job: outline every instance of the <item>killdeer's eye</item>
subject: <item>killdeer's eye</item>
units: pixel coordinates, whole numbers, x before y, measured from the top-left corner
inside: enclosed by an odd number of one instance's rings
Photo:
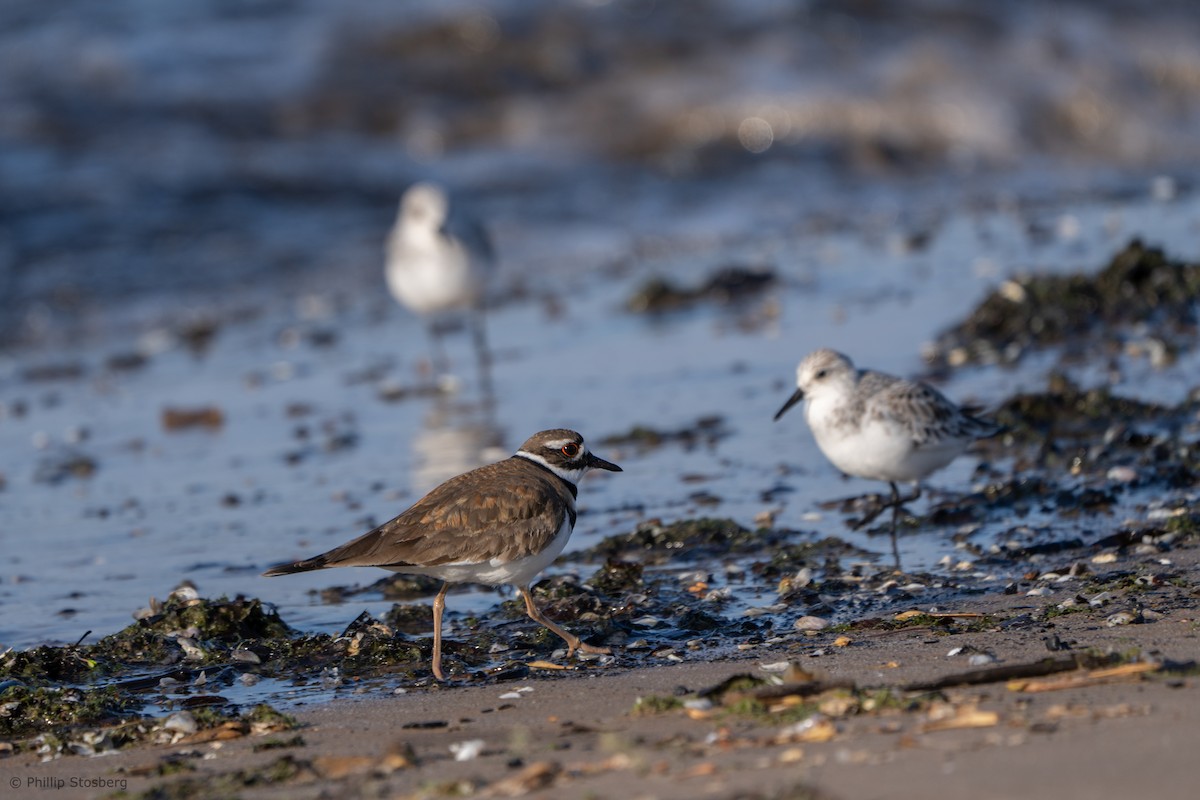
[[[561,449],[561,452],[568,457],[573,457],[577,455],[579,451],[579,446],[573,443],[565,444]]]

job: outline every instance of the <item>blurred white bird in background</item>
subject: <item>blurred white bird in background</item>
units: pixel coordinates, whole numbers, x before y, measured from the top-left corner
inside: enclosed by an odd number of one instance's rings
[[[401,198],[397,218],[387,240],[385,273],[389,289],[397,301],[423,318],[427,327],[433,352],[432,367],[438,379],[448,375],[448,363],[441,338],[446,333],[460,329],[465,322],[471,329],[479,367],[481,388],[485,401],[491,398],[490,356],[484,326],[484,311],[489,280],[495,265],[494,251],[485,230],[477,222],[455,212],[445,191],[433,183],[421,182],[408,187]]]

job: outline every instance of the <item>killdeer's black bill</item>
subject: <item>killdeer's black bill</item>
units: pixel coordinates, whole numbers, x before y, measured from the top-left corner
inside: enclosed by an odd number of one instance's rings
[[[587,466],[591,468],[601,469],[614,472],[623,472],[622,468],[615,464],[598,457],[593,454],[588,453]]]
[[[445,581],[434,601],[433,675],[444,681],[441,665],[441,626],[445,595],[450,583],[465,582],[514,585],[525,602],[528,615],[566,641],[569,657],[576,649],[593,653],[609,653],[608,649],[587,644],[544,617],[534,604],[528,589],[531,581],[563,551],[576,521],[577,482],[591,468],[620,472],[621,467],[591,454],[580,434],[564,428],[535,433],[511,458],[468,472],[439,485],[402,514],[344,545],[314,557],[273,567],[263,574],[270,576],[343,566],[373,566],[404,573],[432,575]]]

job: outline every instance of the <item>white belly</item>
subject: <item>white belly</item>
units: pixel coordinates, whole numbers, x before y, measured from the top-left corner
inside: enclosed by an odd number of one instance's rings
[[[570,517],[564,517],[563,525],[548,546],[540,552],[524,558],[505,562],[494,559],[485,562],[449,564],[427,567],[404,567],[388,568],[396,572],[427,575],[454,583],[479,583],[491,585],[503,585],[526,586],[561,554],[572,533]]]
[[[852,476],[891,482],[916,482],[948,464],[965,449],[966,441],[952,440],[939,444],[928,443],[919,449],[915,447],[911,434],[899,426],[880,421],[873,421],[856,428],[836,427],[829,423],[831,418],[818,415],[809,422],[822,453],[841,471]]]
[[[477,304],[482,291],[481,280],[474,274],[466,254],[461,252],[448,252],[440,255],[428,254],[410,254],[403,258],[397,257],[389,260],[386,276],[389,288],[395,298],[416,313],[424,315],[467,309]]]

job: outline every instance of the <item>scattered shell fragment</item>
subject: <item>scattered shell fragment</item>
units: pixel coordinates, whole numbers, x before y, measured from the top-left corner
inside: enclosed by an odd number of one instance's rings
[[[994,711],[982,711],[974,706],[969,705],[954,709],[952,714],[942,716],[931,713],[932,718],[921,727],[921,732],[928,732],[988,727],[993,727],[999,723],[999,714]]]
[[[167,717],[162,726],[164,730],[175,732],[186,735],[195,733],[198,729],[197,723],[193,715],[188,711],[178,711]]]
[[[1110,627],[1137,623],[1142,621],[1142,616],[1140,612],[1125,610],[1113,614],[1106,618],[1106,625]]]
[[[826,742],[835,738],[837,733],[835,725],[827,718],[820,714],[815,714],[802,721],[782,728],[773,739],[775,744],[805,743]]]
[[[454,760],[460,762],[473,760],[478,757],[483,750],[485,744],[483,739],[473,739],[460,742],[450,743],[449,748],[454,755]]]

